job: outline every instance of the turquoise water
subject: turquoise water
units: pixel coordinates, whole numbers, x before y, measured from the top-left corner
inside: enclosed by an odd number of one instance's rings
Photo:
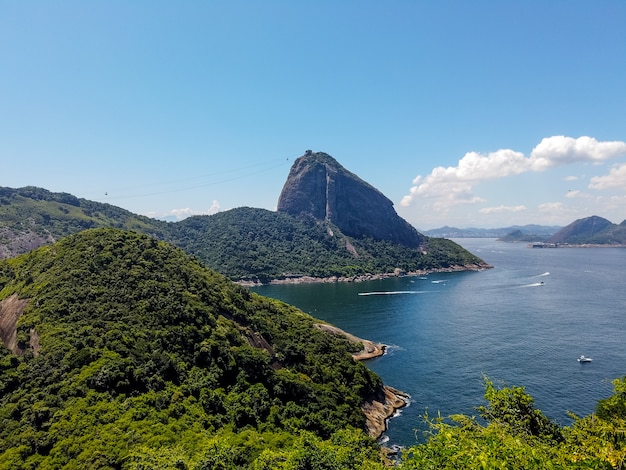
[[[444,416],[457,413],[476,415],[474,408],[484,403],[484,375],[498,384],[521,385],[534,397],[536,407],[561,424],[569,424],[568,410],[582,416],[593,411],[598,400],[612,394],[611,380],[626,374],[626,283],[624,279],[626,248],[529,249],[523,244],[510,244],[488,239],[458,239],[457,242],[495,267],[481,272],[431,274],[422,278],[406,277],[359,283],[262,286],[254,289],[258,293],[282,300],[356,335],[388,345],[387,355],[366,362],[386,383],[411,394],[411,404],[390,422],[385,438],[390,444],[413,445],[425,429],[422,417],[427,409],[431,416],[440,413]],[[592,357],[594,362],[582,364],[575,360],[581,354]]]

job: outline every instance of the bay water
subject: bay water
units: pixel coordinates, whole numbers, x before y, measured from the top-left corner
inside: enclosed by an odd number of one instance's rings
[[[422,440],[426,427],[423,416],[461,414],[477,416],[475,407],[484,404],[484,377],[490,378],[497,386],[523,386],[535,401],[535,406],[559,424],[568,425],[572,421],[568,411],[581,417],[593,412],[598,400],[612,395],[612,379],[626,376],[626,248],[529,248],[524,244],[500,243],[494,239],[455,239],[456,242],[495,267],[477,272],[433,273],[420,277],[410,276],[355,283],[323,283],[260,286],[253,289],[257,293],[287,302],[318,318],[333,324],[359,337],[387,344],[386,355],[365,362],[386,383],[411,395],[410,404],[391,420],[383,439],[389,445],[410,446]],[[576,358],[581,355],[591,357],[593,362],[579,363]]]

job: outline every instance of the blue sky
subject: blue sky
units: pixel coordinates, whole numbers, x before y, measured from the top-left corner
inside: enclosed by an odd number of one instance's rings
[[[0,1],[0,186],[19,187],[33,185],[119,206],[137,213],[171,219],[245,206],[274,209],[291,164],[308,149],[325,152],[390,198],[401,216],[421,230],[449,225],[459,227],[500,227],[529,224],[566,225],[578,218],[599,215],[619,224],[626,216],[626,2],[622,0],[512,1],[236,1]]]

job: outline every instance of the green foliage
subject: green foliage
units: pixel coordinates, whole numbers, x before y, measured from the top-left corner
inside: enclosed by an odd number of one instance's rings
[[[558,425],[552,422],[540,411],[535,408],[533,398],[525,392],[524,387],[516,387],[497,389],[490,380],[485,379],[486,385],[485,399],[489,402],[489,406],[480,406],[478,409],[482,417],[490,422],[508,427],[510,433],[514,435],[528,435],[558,441],[563,439]]]
[[[365,436],[362,431],[347,429],[334,433],[329,440],[324,441],[310,433],[304,432],[292,443],[290,447],[277,450],[271,449],[265,449],[254,461],[250,467],[254,470],[297,470],[301,469],[322,470],[381,470],[385,468],[382,463],[379,449],[374,445],[373,441]]]
[[[143,235],[112,229],[87,230],[22,256],[0,262],[0,300],[15,295],[29,301],[17,324],[18,355],[0,346],[0,468],[221,469],[383,469],[379,446],[363,433],[364,418],[360,408],[365,398],[381,388],[380,379],[349,355],[354,347],[345,339],[325,333],[314,326],[316,320],[293,307],[252,293],[210,270],[171,245]],[[425,418],[432,427],[427,441],[405,451],[396,466],[400,469],[507,468],[539,469],[552,468],[624,469],[626,460],[626,377],[614,381],[614,395],[600,401],[595,414],[575,419],[571,427],[558,427],[540,412],[522,386],[498,389],[486,379],[486,405],[478,408],[485,422],[458,414],[449,420]],[[433,243],[427,257],[450,248]],[[460,251],[454,263],[465,260]]]
[[[20,257],[0,262],[2,277],[1,300],[14,294],[30,300],[17,325],[24,353],[18,356],[2,348],[0,368],[0,462],[16,462],[1,468],[47,467],[121,468],[132,455],[148,454],[175,462],[201,462],[213,440],[229,429],[235,436],[249,430],[269,436],[298,434],[305,430],[325,441],[341,428],[364,429],[364,416],[359,408],[366,397],[382,385],[379,378],[351,357],[352,344],[313,327],[316,320],[291,306],[259,296],[206,268],[173,246],[139,234],[111,229],[87,230]],[[244,459],[247,464],[267,447],[263,444]],[[28,347],[33,334],[38,335],[39,351]]]
[[[613,419],[626,420],[626,376],[620,379],[616,379],[613,381],[614,393],[611,397],[599,401],[596,411],[596,414],[600,417],[606,420]]]
[[[79,198],[67,193],[56,193],[35,187],[27,187],[16,189],[0,187],[0,225],[4,230],[0,230],[0,247],[3,246],[9,255],[19,254],[44,243],[49,243],[89,228],[108,227],[139,231],[165,239],[168,228],[168,223],[135,214],[109,204],[95,202]],[[35,246],[31,246],[28,240],[34,238],[40,242]]]
[[[576,417],[573,426],[560,428],[533,407],[533,399],[520,387],[496,389],[491,381],[487,380],[485,398],[490,402],[488,406],[478,408],[488,424],[481,424],[476,419],[461,415],[453,415],[450,422],[441,418],[431,419],[426,415],[426,420],[430,427],[427,441],[406,450],[398,468],[402,470],[415,469],[501,468],[526,469],[624,469],[626,464],[626,420],[618,413],[624,405],[623,379],[614,381],[615,394],[598,405],[605,417],[593,414],[582,419]]]
[[[190,217],[172,226],[172,242],[195,255],[209,266],[233,279],[241,279],[265,282],[272,279],[306,276],[321,277],[349,277],[371,273],[376,274],[393,272],[397,268],[407,271],[442,269],[470,264],[477,265],[483,262],[452,241],[441,239],[429,239],[423,250],[410,248],[387,241],[364,238],[357,239],[344,236],[336,227],[310,218],[296,218],[286,214],[251,208],[239,208],[209,216]],[[346,248],[350,245],[355,249],[356,255]]]
[[[113,206],[77,198],[65,193],[53,193],[40,188],[27,187],[22,189],[0,188],[0,245],[0,256],[12,256],[90,228],[111,227],[137,231],[174,244],[200,259],[204,264],[234,280],[268,281],[272,279],[306,276],[319,277],[345,277],[393,272],[397,268],[407,271],[441,269],[468,264],[479,264],[480,260],[449,240],[429,239],[423,249],[409,248],[386,241],[346,237],[337,227],[309,218],[297,218],[284,213],[244,207],[208,216],[195,216],[176,223],[168,223],[137,215]]]

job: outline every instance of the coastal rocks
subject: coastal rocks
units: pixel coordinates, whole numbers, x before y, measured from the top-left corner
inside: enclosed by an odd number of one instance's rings
[[[344,168],[331,156],[322,152],[308,151],[296,160],[291,169],[278,201],[277,211],[287,213],[296,217],[312,217],[317,220],[330,222],[339,228],[345,235],[357,238],[369,237],[378,240],[388,240],[414,249],[425,243],[426,237],[398,215],[393,207],[393,202],[375,188]]]
[[[361,407],[366,419],[366,430],[368,435],[376,439],[380,437],[386,430],[388,421],[398,409],[402,408],[408,404],[410,397],[408,394],[389,386],[384,385],[373,395],[369,397]],[[348,340],[354,343],[360,343],[364,346],[361,351],[352,355],[355,360],[364,360],[369,359],[383,355],[385,350],[385,345],[362,339],[344,331],[337,327],[327,324],[315,324],[316,327],[323,331],[333,334],[345,336]]]
[[[357,282],[373,281],[385,279],[393,277],[412,276],[424,276],[433,273],[455,272],[468,271],[479,271],[494,268],[487,263],[481,262],[462,265],[453,265],[446,268],[442,268],[429,270],[420,270],[407,272],[396,267],[393,272],[387,273],[372,274],[370,273],[361,275],[345,277],[343,276],[333,276],[324,278],[308,276],[289,277],[273,279],[266,283],[272,285],[295,284],[320,283]],[[235,282],[241,285],[249,287],[254,287],[265,284],[259,280],[255,281],[243,280]]]
[[[389,386],[383,386],[376,394],[368,399],[362,407],[363,412],[366,418],[366,432],[372,437],[377,439],[386,431],[389,418],[391,418],[397,410],[402,408],[409,403],[410,396],[407,394]]]
[[[341,329],[332,325],[326,324],[315,324],[314,326],[321,330],[332,334],[344,336],[351,342],[357,344],[359,343],[363,345],[363,349],[351,356],[356,360],[364,360],[369,359],[383,355],[385,350],[385,345],[360,338],[348,333]]]

